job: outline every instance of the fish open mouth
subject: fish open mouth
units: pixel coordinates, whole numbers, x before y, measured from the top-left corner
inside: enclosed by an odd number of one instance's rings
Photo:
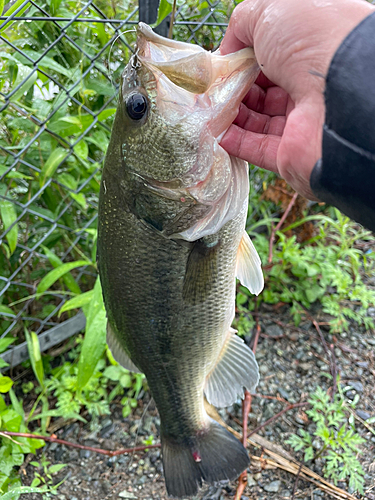
[[[184,92],[184,107],[189,109],[189,113],[198,111],[203,108],[212,107],[212,118],[210,122],[210,128],[215,137],[222,135],[233,121],[237,113],[239,104],[258,76],[260,69],[256,61],[253,49],[245,48],[235,53],[222,56],[219,50],[211,53],[199,46],[165,38],[153,32],[151,28],[144,23],[139,23],[137,30],[137,57],[141,63],[154,74],[157,84],[158,104],[162,109],[162,99],[166,97],[183,102],[177,89],[182,89],[192,94],[191,98]],[[221,116],[217,121],[214,116]],[[167,85],[167,89],[162,88]]]

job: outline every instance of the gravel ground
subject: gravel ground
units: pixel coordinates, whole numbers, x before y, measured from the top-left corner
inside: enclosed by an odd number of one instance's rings
[[[277,310],[263,305],[260,311],[261,334],[256,353],[262,377],[257,392],[262,395],[280,396],[289,403],[303,402],[318,385],[328,390],[330,382],[325,375],[330,369],[325,351],[311,321],[306,321],[297,329],[293,327],[286,307]],[[54,478],[55,482],[66,478],[58,490],[57,498],[61,500],[146,499],[165,500],[167,496],[164,484],[160,454],[158,449],[110,458],[84,450],[79,450],[52,443],[43,449],[51,463],[64,463],[69,464]],[[366,421],[375,415],[375,340],[373,332],[365,332],[357,326],[350,327],[350,333],[334,337],[328,334],[323,324],[322,330],[327,342],[333,343],[337,367],[340,373],[343,386],[350,385],[354,388],[346,392],[347,399],[353,399],[358,392],[360,397],[356,409],[357,416]],[[122,419],[120,406],[112,405],[110,416],[101,419],[96,429],[90,430],[89,425],[75,422],[57,431],[56,435],[60,438],[91,446],[112,450],[142,444],[142,440],[151,434],[155,435],[155,442],[159,441],[158,432],[160,421],[154,404],[147,393],[131,417]],[[248,482],[241,500],[278,500],[292,498],[296,477],[279,469],[263,469],[254,460],[248,470]],[[281,446],[297,459],[302,459],[285,442],[291,433],[297,433],[299,429],[313,430],[313,425],[302,409],[294,409],[284,414],[258,433],[266,439]],[[357,419],[357,430],[367,442],[361,448],[360,459],[366,474],[365,496],[357,498],[375,500],[375,436]],[[285,407],[286,403],[253,396],[249,424],[249,430],[266,421]],[[219,487],[203,488],[196,500],[221,500],[234,498],[236,483]],[[294,498],[304,500],[323,500],[331,498],[310,483],[299,479]],[[241,406],[239,402],[220,414],[236,431],[241,431]],[[322,462],[306,464],[317,473],[322,475]],[[312,311],[314,318],[323,323],[328,320],[318,311]],[[35,469],[29,464],[26,469],[27,476],[31,481]],[[248,453],[261,456],[261,449],[251,448]],[[39,495],[28,495],[29,499],[38,499]],[[348,491],[347,485],[341,482],[340,487]],[[375,316],[375,309],[368,312]]]

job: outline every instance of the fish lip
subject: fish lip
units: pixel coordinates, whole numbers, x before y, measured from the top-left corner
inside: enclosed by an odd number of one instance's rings
[[[137,47],[139,47],[139,42],[143,40],[147,42],[152,42],[164,46],[173,48],[177,48],[181,47],[186,46],[186,42],[182,42],[172,39],[164,37],[154,32],[150,26],[143,22],[139,22],[136,29],[137,37]],[[200,46],[196,45],[191,45],[197,52],[204,50]]]

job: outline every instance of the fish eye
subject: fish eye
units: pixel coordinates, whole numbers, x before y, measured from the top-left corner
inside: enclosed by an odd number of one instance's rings
[[[139,120],[143,118],[147,112],[148,108],[148,103],[147,99],[143,94],[139,93],[131,94],[126,101],[126,109],[128,114],[131,119],[135,120]]]

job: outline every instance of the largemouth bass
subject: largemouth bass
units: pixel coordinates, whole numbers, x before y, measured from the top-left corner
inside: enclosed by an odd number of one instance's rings
[[[118,105],[102,178],[99,208],[98,263],[108,321],[107,342],[116,360],[127,369],[145,373],[161,419],[160,429],[165,480],[168,494],[178,497],[193,496],[204,481],[209,483],[236,478],[249,464],[248,454],[240,442],[208,416],[204,408],[204,395],[212,405],[226,407],[244,395],[244,388],[252,391],[258,383],[258,369],[253,353],[231,328],[235,307],[235,276],[256,295],[263,289],[263,280],[260,259],[245,230],[249,189],[247,165],[243,161],[230,157],[219,145],[220,138],[235,118],[242,99],[254,81],[259,71],[252,49],[244,49],[234,54],[223,56],[205,51],[200,47],[163,38],[155,34],[146,24],[138,25],[137,50],[123,72]]]

